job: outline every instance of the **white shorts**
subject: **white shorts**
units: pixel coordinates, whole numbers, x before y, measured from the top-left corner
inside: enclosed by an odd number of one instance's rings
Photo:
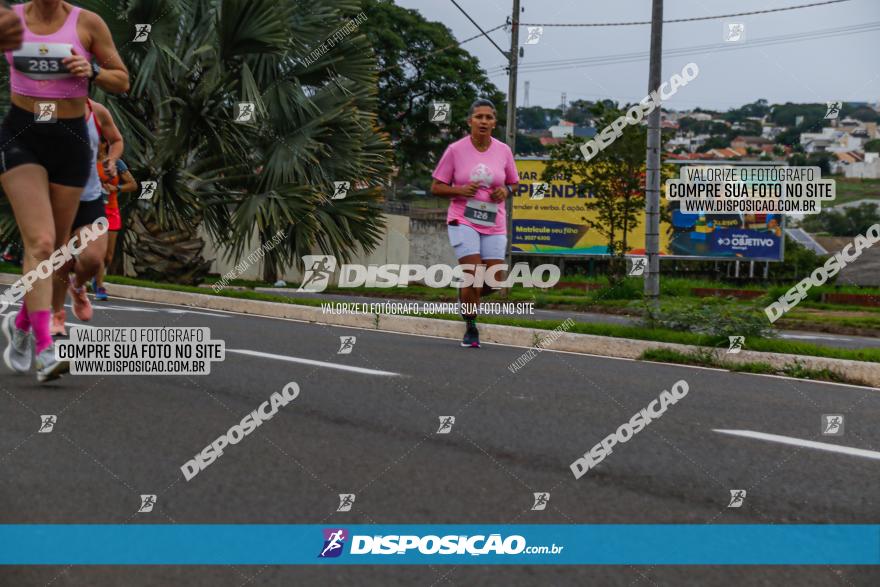
[[[470,226],[460,224],[458,225],[448,225],[448,232],[450,243],[454,249],[457,259],[472,255],[480,255],[482,260],[505,260],[507,238],[505,234],[497,234],[489,235],[480,233]]]

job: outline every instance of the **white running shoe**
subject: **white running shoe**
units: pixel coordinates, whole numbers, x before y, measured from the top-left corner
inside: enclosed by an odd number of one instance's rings
[[[15,313],[10,313],[3,318],[2,325],[2,330],[6,338],[7,344],[3,354],[3,358],[4,362],[9,369],[16,372],[25,373],[29,371],[31,366],[33,353],[33,339],[30,332],[26,332],[19,329],[15,326]]]
[[[37,378],[39,382],[47,382],[59,378],[60,376],[69,372],[70,366],[69,361],[63,360],[57,360],[55,357],[55,342],[36,355]]]

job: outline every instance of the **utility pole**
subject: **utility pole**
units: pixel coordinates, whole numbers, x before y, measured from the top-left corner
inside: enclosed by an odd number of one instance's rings
[[[523,106],[527,108],[530,106],[529,98],[529,94],[530,82],[525,80],[524,85],[524,102]]]
[[[644,290],[645,301],[655,309],[659,306],[660,259],[659,254],[660,181],[660,159],[661,133],[660,128],[661,108],[658,104],[648,118],[647,150],[646,157],[646,224],[645,231],[647,262],[647,269],[645,273]],[[652,18],[648,93],[659,89],[661,81],[662,32],[663,16],[663,0],[652,0]]]
[[[516,135],[516,108],[517,74],[519,51],[519,32],[520,0],[513,0],[511,23],[511,46],[508,55],[509,81],[507,101],[506,143],[515,155]],[[505,262],[509,270],[511,266],[511,244],[513,237],[513,227],[512,223],[513,209],[513,197],[511,194],[505,201],[507,224],[507,240]],[[503,293],[507,294],[507,287]]]

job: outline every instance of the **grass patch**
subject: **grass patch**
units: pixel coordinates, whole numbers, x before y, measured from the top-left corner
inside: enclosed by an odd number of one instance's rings
[[[880,329],[880,312],[875,316],[871,315],[867,316],[842,316],[815,314],[799,314],[792,316],[787,315],[780,321],[783,327],[787,328],[794,327],[798,327],[798,329],[804,329],[810,326],[823,325],[857,328],[862,329]]]
[[[765,362],[727,363],[719,360],[714,352],[701,350],[691,353],[684,353],[669,349],[653,349],[643,352],[638,359],[644,360],[678,364],[694,365],[726,369],[730,371],[760,374],[768,374],[783,375],[803,379],[844,383],[863,384],[859,381],[849,380],[844,376],[827,369],[813,369],[805,367],[803,363],[798,361],[786,364],[782,369],[776,368]]]
[[[727,349],[730,341],[725,337],[712,336],[661,328],[648,328],[615,324],[585,323],[576,323],[566,332],[631,339],[682,344],[705,347],[707,353],[712,353],[714,349]],[[859,350],[821,346],[812,344],[776,339],[761,339],[747,336],[743,348],[747,350],[844,359],[880,363],[880,348],[863,349]],[[480,316],[479,323],[505,325],[548,330],[552,330],[562,324],[562,320],[534,320],[512,317],[490,316]],[[424,317],[460,321],[460,317],[453,315],[421,315]]]
[[[2,260],[0,263],[0,273],[21,274],[22,270],[20,266],[9,263]]]
[[[324,302],[319,299],[296,298],[245,290],[223,290],[215,292],[209,288],[162,283],[119,276],[106,276],[106,282],[115,284],[158,289],[170,291],[176,291],[231,298],[264,301],[319,307]]]
[[[830,204],[837,205],[843,203],[864,199],[880,198],[880,179],[854,178],[834,178],[836,183],[836,199]]]

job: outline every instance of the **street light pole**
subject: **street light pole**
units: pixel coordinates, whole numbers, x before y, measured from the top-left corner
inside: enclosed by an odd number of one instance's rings
[[[659,283],[660,277],[659,250],[660,185],[661,109],[659,103],[648,117],[647,151],[646,158],[646,222],[645,233],[647,264],[644,285],[644,297],[649,306],[656,309],[659,304]],[[658,90],[661,80],[662,33],[663,15],[663,0],[652,0],[652,15],[649,78],[648,93]]]
[[[519,45],[519,28],[520,0],[513,0],[511,23],[511,46],[508,54],[509,80],[507,103],[506,128],[506,143],[515,155],[516,135],[516,106],[517,76]],[[513,212],[513,194],[510,194],[505,203],[507,226],[507,240],[505,258],[505,263],[509,270],[512,262],[511,247],[513,235],[513,226],[512,222]],[[503,294],[508,293],[508,289],[504,288]]]

